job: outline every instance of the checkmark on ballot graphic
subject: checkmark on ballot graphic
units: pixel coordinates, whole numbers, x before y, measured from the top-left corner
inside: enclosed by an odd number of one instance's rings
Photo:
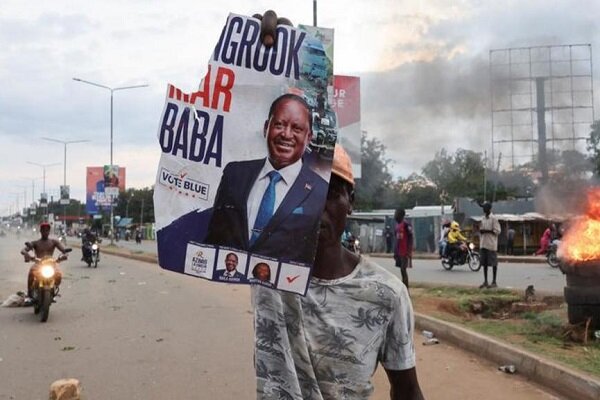
[[[286,279],[287,280],[289,284],[293,283],[296,279],[300,277],[300,275],[297,275],[293,277],[289,276],[287,276]]]

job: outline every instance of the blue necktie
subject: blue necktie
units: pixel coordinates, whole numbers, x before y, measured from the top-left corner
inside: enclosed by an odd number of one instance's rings
[[[275,186],[282,178],[280,174],[276,171],[272,171],[268,173],[270,181],[268,186],[262,198],[252,232],[250,240],[250,245],[253,245],[256,240],[260,235],[274,213],[275,197]]]

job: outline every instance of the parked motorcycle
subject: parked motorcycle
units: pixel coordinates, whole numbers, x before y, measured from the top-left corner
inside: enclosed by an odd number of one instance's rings
[[[549,246],[547,251],[546,252],[546,260],[549,265],[553,268],[557,268],[560,264],[560,260],[557,254],[559,243],[560,245],[560,240],[553,240]]]
[[[92,265],[97,268],[99,262],[100,256],[99,240],[91,243],[87,243],[88,251],[84,254],[84,261],[87,265],[89,269]]]
[[[463,243],[458,251],[449,252],[450,254],[446,257],[442,258],[441,261],[443,268],[447,270],[451,270],[455,266],[459,266],[467,264],[469,268],[473,271],[477,271],[481,268],[480,259],[479,253],[475,251],[475,246],[473,243],[469,243],[465,244]]]
[[[54,302],[54,298],[59,294],[59,288],[55,283],[56,270],[59,263],[67,259],[66,254],[61,254],[58,258],[54,259],[52,257],[34,258],[33,260],[38,266],[34,273],[32,299],[35,315],[40,314],[40,322],[46,322],[48,318],[50,305]],[[69,252],[73,250],[68,248],[64,251]]]

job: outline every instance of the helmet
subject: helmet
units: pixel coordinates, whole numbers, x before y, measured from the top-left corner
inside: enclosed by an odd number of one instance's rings
[[[337,144],[335,146],[332,168],[331,172],[352,185],[353,186],[355,185],[350,157],[341,145]]]
[[[452,221],[450,225],[451,229],[455,230],[459,230],[460,228],[460,226],[458,222],[454,221]]]

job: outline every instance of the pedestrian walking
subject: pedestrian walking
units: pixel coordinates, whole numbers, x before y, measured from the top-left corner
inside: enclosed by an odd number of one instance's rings
[[[497,287],[497,259],[498,237],[501,232],[500,224],[496,216],[491,213],[492,206],[490,202],[485,202],[482,206],[484,213],[481,223],[480,230],[480,260],[484,275],[484,281],[480,288],[493,288]],[[488,267],[492,267],[493,273],[492,283],[488,285]]]
[[[392,251],[393,245],[394,233],[389,225],[387,225],[385,229],[386,250],[386,253],[391,253]]]
[[[514,246],[515,230],[511,227],[510,227],[507,232],[507,243],[506,254],[509,255],[514,255]]]
[[[413,230],[413,229],[410,223],[404,220],[405,214],[405,209],[400,208],[395,211],[396,229],[395,228],[396,236],[396,241],[394,250],[395,266],[400,268],[403,282],[408,289],[409,283],[407,269],[412,267]]]

